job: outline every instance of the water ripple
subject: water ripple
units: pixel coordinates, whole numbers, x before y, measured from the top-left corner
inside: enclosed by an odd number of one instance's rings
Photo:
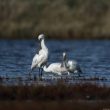
[[[110,52],[109,50],[110,46],[110,42],[109,40],[101,41],[96,40],[92,41],[88,40],[78,40],[72,41],[67,40],[67,41],[48,40],[46,43],[49,49],[50,53],[49,61],[48,62],[50,63],[58,61],[59,63],[62,59],[62,54],[65,50],[67,52],[68,56],[69,59],[73,59],[78,61],[84,73],[85,77],[94,77],[99,76],[97,77],[102,77],[107,78],[105,79],[110,79]],[[17,76],[17,75],[25,77],[26,73],[28,73],[30,69],[31,62],[34,55],[37,51],[39,49],[39,45],[37,41],[29,40],[0,40],[0,75],[3,76],[7,74],[9,75],[7,76]],[[32,73],[36,75],[38,74],[38,70],[37,69]],[[107,81],[110,82],[109,80]]]

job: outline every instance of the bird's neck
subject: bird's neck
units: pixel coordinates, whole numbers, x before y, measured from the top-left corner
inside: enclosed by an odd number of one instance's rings
[[[42,39],[41,43],[41,47],[42,49],[46,49],[47,51],[47,47],[46,47],[44,39]]]
[[[62,66],[67,68],[68,64],[67,66],[68,61],[67,56],[64,56],[62,62]]]
[[[49,72],[48,67],[45,65],[43,68],[43,69],[45,72]]]

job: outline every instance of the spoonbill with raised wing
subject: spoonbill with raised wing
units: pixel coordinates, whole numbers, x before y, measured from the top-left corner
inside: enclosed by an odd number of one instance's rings
[[[67,68],[67,70],[71,73],[78,73],[78,74],[82,73],[82,71],[80,67],[80,66],[77,61],[73,60],[69,60],[67,59],[67,55],[65,51],[63,54],[63,59],[64,57],[63,62],[63,66]]]

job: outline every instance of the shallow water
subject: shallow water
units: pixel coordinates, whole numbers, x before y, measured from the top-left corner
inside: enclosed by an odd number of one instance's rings
[[[110,49],[109,51],[110,45],[110,41],[108,40],[100,40],[102,41],[96,40],[52,40],[46,40],[46,44],[49,49],[50,54],[48,63],[56,62],[60,62],[62,59],[62,52],[67,52],[68,56],[69,59],[73,59],[77,61],[80,65],[82,69],[83,73],[81,76],[88,80],[85,80],[81,81],[80,83],[87,82],[92,82],[97,83],[103,85],[110,85]],[[33,57],[38,50],[39,48],[39,44],[37,40],[35,39],[33,40],[0,40],[0,76],[3,77],[11,77],[9,78],[21,77],[25,79],[28,77],[27,74],[30,70],[30,68],[32,60]],[[71,81],[68,82],[70,83],[79,82],[80,80],[80,78],[77,77],[77,78]],[[45,73],[43,77],[43,78],[47,78],[49,81],[49,76],[51,79],[51,76],[50,76]],[[33,73],[34,77],[36,75],[37,77],[38,73],[38,69],[36,69]],[[12,84],[16,83],[16,81],[11,81]],[[3,82],[7,84],[10,83],[9,81],[5,82]],[[91,80],[88,79],[93,79]]]

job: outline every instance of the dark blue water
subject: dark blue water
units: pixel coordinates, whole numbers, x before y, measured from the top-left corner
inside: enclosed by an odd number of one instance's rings
[[[104,40],[100,41],[96,40],[60,40],[62,41],[54,40],[46,40],[47,48],[48,46],[50,54],[48,63],[56,62],[60,62],[62,59],[62,54],[64,51],[67,52],[68,56],[69,59],[73,59],[77,61],[80,65],[82,69],[84,78],[88,79],[87,81],[92,78],[96,78],[95,82],[97,82],[101,84],[109,84],[110,86],[110,41],[108,40]],[[39,44],[37,40],[37,39],[33,40],[0,40],[0,75],[1,77],[5,77],[7,76],[11,78],[18,77],[26,78],[27,76],[27,74],[30,70],[30,68],[33,56],[35,55],[39,48]],[[38,70],[36,69],[33,73],[33,75],[38,75]],[[94,80],[90,80],[91,82]],[[85,81],[81,81],[82,83]]]

